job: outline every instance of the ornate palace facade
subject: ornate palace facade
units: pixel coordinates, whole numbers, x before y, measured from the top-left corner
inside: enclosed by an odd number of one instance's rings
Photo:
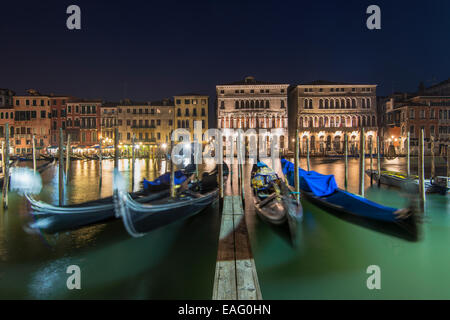
[[[296,127],[302,138],[301,142],[302,152],[306,151],[306,141],[309,136],[311,154],[336,153],[343,153],[344,133],[348,135],[350,152],[355,152],[359,147],[359,130],[364,126],[366,135],[366,141],[373,139],[373,148],[375,148],[376,135],[378,135],[376,105],[376,85],[350,84],[321,81],[317,81],[309,83],[301,84],[291,88],[289,95],[290,105],[289,122],[291,150],[294,146]]]
[[[231,129],[241,129],[245,131],[252,129],[259,131],[259,129],[265,129],[280,136],[280,146],[281,150],[287,148],[288,134],[288,116],[287,93],[289,85],[287,84],[272,83],[259,81],[252,77],[246,77],[245,80],[216,86],[217,96],[217,104],[218,128]]]

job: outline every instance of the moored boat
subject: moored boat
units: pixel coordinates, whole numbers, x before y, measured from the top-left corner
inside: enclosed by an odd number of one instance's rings
[[[299,168],[299,176],[301,195],[311,202],[328,211],[358,218],[380,222],[384,225],[388,224],[397,226],[399,230],[409,233],[409,238],[416,240],[418,235],[417,218],[412,209],[408,208],[399,209],[385,206],[374,202],[357,195],[338,188],[333,175],[325,175],[312,171],[308,172]],[[282,169],[290,185],[294,185],[295,170],[293,163],[282,158]]]
[[[288,230],[291,241],[294,242],[296,237],[297,223],[302,217],[302,206],[298,202],[289,188],[283,180],[270,168],[262,162],[253,165],[251,176],[251,186],[253,191],[255,210],[258,216],[264,221],[275,226],[286,226]]]

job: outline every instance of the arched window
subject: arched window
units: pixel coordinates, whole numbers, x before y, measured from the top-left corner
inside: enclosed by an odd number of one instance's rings
[[[248,110],[249,106],[249,102],[248,99],[245,103],[245,106]]]
[[[335,105],[334,107],[334,99],[331,99],[330,102],[330,109],[334,109]]]
[[[266,108],[270,108],[270,103],[268,99],[266,102]]]
[[[364,99],[362,99],[362,103],[361,108],[366,108],[366,100]]]
[[[367,108],[371,108],[371,101],[368,97],[367,102]]]
[[[251,110],[252,108],[253,110],[255,106],[254,103],[253,99],[250,103]]]
[[[345,109],[345,99],[341,99],[341,109]]]
[[[304,109],[308,109],[308,105],[309,101],[308,99],[304,99]]]
[[[235,109],[239,109],[239,103],[237,100],[235,103]]]
[[[189,116],[189,110],[187,107],[185,110],[185,116]]]
[[[303,117],[300,117],[299,120],[298,124],[300,128],[303,128]]]
[[[331,117],[330,120],[330,127],[334,127],[335,126],[334,117]]]
[[[281,100],[281,108],[285,108],[285,104],[284,100]]]
[[[340,107],[340,101],[338,98],[336,101],[336,109],[339,109]]]
[[[241,109],[244,109],[245,108],[244,101],[241,100],[240,105],[241,105]]]
[[[257,100],[256,99],[255,108],[259,108],[260,107],[259,100]]]
[[[325,109],[328,109],[329,107],[329,101],[327,98],[325,101]]]
[[[177,110],[177,116],[179,116],[180,118],[181,114],[181,110],[179,107]],[[222,110],[224,107],[224,103],[222,100],[221,105]]]
[[[309,109],[313,109],[313,101],[311,98],[309,101]]]
[[[351,108],[351,103],[350,99],[347,99],[346,108]]]
[[[319,102],[319,109],[323,109],[323,99],[320,99]]]
[[[356,99],[352,99],[352,108],[356,108]]]
[[[324,125],[324,121],[323,117],[320,117],[319,120],[319,127],[323,127]]]

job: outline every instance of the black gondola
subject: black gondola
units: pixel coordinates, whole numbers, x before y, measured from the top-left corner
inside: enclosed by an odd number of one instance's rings
[[[302,217],[302,207],[286,184],[275,172],[262,162],[253,165],[251,176],[251,186],[253,191],[255,207],[256,212],[261,219],[266,222],[275,226],[286,227],[289,231],[291,241],[295,242],[296,237],[297,223]]]
[[[135,237],[143,236],[146,233],[179,220],[188,218],[199,213],[212,204],[218,197],[217,173],[204,173],[202,179],[188,188],[187,184],[181,186],[175,197],[166,197],[147,204],[142,204],[133,200],[129,194],[120,190],[116,190],[114,197],[116,211],[122,218],[125,227],[129,234]]]
[[[101,199],[73,205],[57,206],[52,205],[36,200],[30,195],[25,195],[30,203],[33,211],[33,215],[40,218],[29,226],[34,229],[39,229],[46,233],[50,234],[77,229],[86,226],[106,222],[115,219],[113,197],[108,197]],[[170,185],[166,184],[157,191],[149,189],[128,194],[130,198],[139,203],[148,203],[168,198]],[[187,182],[189,182],[189,177],[192,173],[192,166],[187,166],[184,171],[186,176],[188,177]],[[193,189],[195,186],[191,184],[187,187]],[[218,170],[215,169],[212,174]]]

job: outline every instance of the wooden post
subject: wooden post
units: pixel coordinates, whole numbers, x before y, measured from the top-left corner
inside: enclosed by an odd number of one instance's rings
[[[170,152],[170,194],[172,198],[175,198],[176,194],[175,181],[175,171],[173,155],[173,151],[174,143],[173,139],[171,139]]]
[[[217,144],[218,146],[217,155],[218,159],[218,163],[219,187],[219,194],[220,198],[224,198],[224,188],[223,183],[224,185],[223,168],[223,163],[224,159],[223,154],[223,138],[221,133],[220,132],[218,138],[219,140]]]
[[[33,171],[35,175],[36,173],[36,149],[35,136],[33,133],[32,140],[32,150],[33,154],[32,152],[33,166]]]
[[[307,170],[309,173],[310,169],[310,143],[309,136],[306,137],[307,151]]]
[[[119,168],[119,132],[118,128],[115,129],[115,133],[114,140],[115,138],[114,148],[115,152],[114,161],[114,168],[117,169]]]
[[[361,128],[360,135],[360,161],[359,188],[360,194],[363,198],[364,196],[364,184],[365,164],[365,133],[364,128]]]
[[[377,173],[378,171],[377,184],[379,188],[381,184],[381,165],[380,148],[381,150],[380,142],[380,138],[377,134]]]
[[[347,191],[348,185],[348,136],[346,132],[344,135],[344,151],[345,163],[344,182],[344,186]]]
[[[68,134],[67,137],[66,154],[66,182],[67,184],[69,179],[68,172],[69,174],[70,157],[70,134]]]
[[[431,178],[434,179],[436,175],[435,172],[435,150],[434,152],[435,146],[435,139],[433,135],[430,135],[431,143]]]
[[[102,139],[100,139],[99,142],[99,155],[98,153],[99,161],[99,188],[101,191],[102,181],[102,149]]]
[[[7,209],[8,205],[8,200],[9,178],[9,154],[10,150],[9,143],[9,125],[7,122],[5,125],[5,148],[3,160],[4,160],[4,178],[2,196],[3,208]]]
[[[132,159],[131,164],[132,168],[131,172],[132,171],[132,191],[134,191],[135,177],[135,160],[136,156],[135,151],[135,135],[133,132],[132,139]]]
[[[425,191],[424,164],[424,129],[421,129],[419,146],[420,145],[419,153],[419,157],[418,161],[419,165],[419,181],[420,201],[422,210],[424,210],[425,204]]]
[[[410,163],[410,133],[408,130],[407,137],[407,177],[409,178],[410,174],[411,176]]]
[[[446,176],[449,177],[450,177],[450,145],[447,145],[446,152],[447,150],[447,165]]]
[[[1,144],[1,167],[3,175],[5,172],[5,168],[4,164],[5,164],[4,160],[5,156],[4,149],[4,141],[2,141]]]
[[[276,171],[276,165],[275,152],[275,148],[276,140],[275,142],[276,137],[273,135],[272,134],[271,145],[271,154],[272,168],[275,173]]]
[[[59,159],[59,177],[58,175],[59,181],[59,204],[61,207],[64,203],[64,164],[63,139],[63,132],[62,128],[60,128],[59,141],[58,155]]]
[[[295,163],[294,161],[295,169],[294,167],[295,172],[294,176],[296,197],[298,204],[300,201],[300,195],[299,176],[299,149],[300,145],[299,136],[299,131],[297,128],[296,132],[295,151]]]
[[[369,141],[369,145],[370,159],[370,184],[372,187],[373,183],[373,157],[372,146],[373,148],[372,137]]]

